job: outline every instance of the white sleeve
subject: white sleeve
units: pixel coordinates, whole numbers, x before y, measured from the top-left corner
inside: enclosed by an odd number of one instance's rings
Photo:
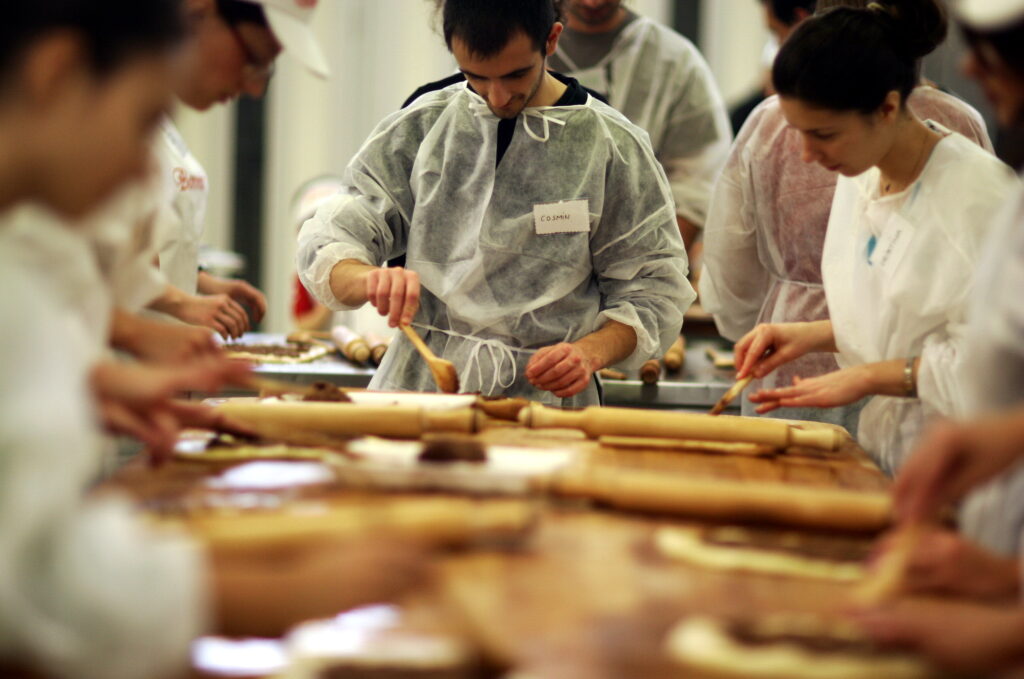
[[[425,131],[416,117],[401,111],[383,120],[347,168],[343,177],[344,184],[338,195],[319,208],[315,216],[304,224],[298,236],[297,269],[301,282],[318,301],[334,311],[349,310],[334,295],[330,286],[330,274],[336,264],[350,258],[377,267],[405,252],[412,213],[415,201],[410,180],[413,164]]]
[[[620,364],[627,370],[639,368],[645,361],[663,355],[682,329],[683,315],[697,296],[687,279],[688,260],[674,217],[671,198],[662,169],[651,153],[649,144],[629,137],[618,144],[619,157],[608,169],[605,183],[606,189],[605,208],[597,228],[591,239],[591,256],[602,300],[602,310],[598,318],[598,328],[610,319],[632,327],[637,335],[636,350]]]
[[[186,668],[189,641],[204,630],[206,618],[202,555],[191,542],[176,538],[158,538],[146,530],[121,500],[85,500],[86,489],[97,471],[99,456],[94,449],[96,433],[86,394],[86,366],[76,362],[77,348],[65,346],[61,318],[50,315],[36,285],[21,285],[7,265],[0,274],[6,291],[0,303],[0,318],[19,321],[0,326],[0,656],[55,677],[82,679],[129,679],[145,676],[162,676]]]
[[[727,111],[709,67],[694,48],[689,67],[683,70],[684,83],[678,99],[671,112],[662,141],[655,152],[666,173],[676,206],[677,214],[699,228],[704,226],[713,185],[726,162],[732,140],[732,132]]]
[[[340,194],[318,209],[316,214],[302,226],[298,238],[298,271],[301,282],[318,301],[333,311],[344,311],[356,308],[345,305],[335,297],[330,285],[331,272],[337,263],[346,260],[356,260],[369,265],[380,265],[366,246],[352,240],[350,231],[342,225],[348,214],[346,206],[356,199],[347,194]]]
[[[979,187],[964,189],[974,194],[972,204],[961,208],[962,223],[949,225],[948,236],[945,240],[933,239],[919,261],[937,272],[973,272],[967,284],[945,284],[945,280],[960,281],[960,277],[951,277],[919,291],[915,297],[921,310],[948,308],[947,322],[942,331],[929,334],[924,342],[918,376],[918,390],[920,399],[945,416],[965,416],[978,409],[972,402],[976,396],[970,387],[980,366],[972,364],[970,334],[967,318],[986,235],[999,237],[999,230],[990,227],[1019,187],[1019,181],[1007,170],[1005,175],[994,173],[989,178],[979,177]],[[1024,368],[1008,358],[1010,353],[1019,353],[1018,339],[1022,336],[1019,327],[1007,333],[1003,323],[1018,324],[1021,320],[1017,289],[1014,285],[1021,276],[1008,271],[1004,289],[1013,291],[1010,304],[1006,305],[989,319],[996,324],[985,333],[989,343],[1002,341],[1011,345],[1010,351],[1001,357],[1007,360],[1002,370],[1021,372]],[[963,202],[962,196],[950,196],[947,200]],[[999,375],[999,367],[987,374]],[[1006,248],[1014,247],[1014,243],[1003,243]],[[988,337],[989,332],[996,333],[995,337]]]
[[[114,305],[118,308],[134,313],[143,309],[163,294],[168,282],[154,262],[156,256],[161,225],[165,217],[161,189],[154,181],[134,187],[125,193],[115,206],[92,222],[88,234],[111,291]]]
[[[719,332],[731,341],[737,341],[755,326],[769,288],[770,278],[758,255],[757,219],[750,175],[752,168],[748,144],[757,121],[756,112],[741,131],[724,170],[715,185],[704,233],[703,271],[701,276],[700,295],[703,308],[713,315]]]

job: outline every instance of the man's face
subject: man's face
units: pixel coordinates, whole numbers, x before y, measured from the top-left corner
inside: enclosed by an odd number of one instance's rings
[[[1000,124],[1007,127],[1018,126],[1024,121],[1024,80],[1008,67],[991,44],[980,40],[968,50],[963,60],[962,68],[967,75],[979,83],[986,97],[994,107],[997,118]]]
[[[280,44],[268,28],[247,22],[234,26],[229,25],[220,15],[213,0],[191,0],[189,4],[189,18],[192,29],[187,65],[177,89],[178,96],[191,108],[205,110],[218,103],[225,103],[243,94],[258,97],[264,93],[274,62],[281,51]]]
[[[599,27],[611,23],[618,15],[622,7],[622,0],[567,0],[566,7],[569,15],[570,27],[576,22],[589,27]]]
[[[767,28],[774,36],[779,45],[785,42],[793,27],[787,24],[777,17],[770,2],[765,1],[763,5],[765,12],[765,20]]]
[[[504,48],[496,55],[486,58],[473,54],[465,43],[457,37],[452,39],[452,53],[472,89],[487,102],[489,108],[498,118],[509,119],[515,118],[531,103],[541,86],[545,75],[545,58],[548,52],[540,52],[526,34],[520,31],[515,34]],[[557,34],[549,40],[549,50],[557,41]]]

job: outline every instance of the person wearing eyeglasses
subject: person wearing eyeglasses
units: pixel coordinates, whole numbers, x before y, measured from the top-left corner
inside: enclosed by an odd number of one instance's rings
[[[273,73],[276,58],[284,49],[315,74],[325,78],[330,69],[309,25],[317,4],[316,0],[187,0],[185,4],[192,43],[176,91],[181,104],[201,112],[242,95],[261,98]],[[258,322],[266,312],[266,296],[245,281],[218,278],[198,270],[198,251],[204,232],[209,183],[207,175],[170,118],[164,121],[157,150],[164,190],[169,197],[170,210],[163,212],[158,228],[157,255],[160,269],[170,286],[149,307],[191,324],[211,328],[226,338],[239,336],[251,328],[250,318]]]

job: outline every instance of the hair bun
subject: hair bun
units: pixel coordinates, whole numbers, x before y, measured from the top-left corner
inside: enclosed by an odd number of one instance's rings
[[[868,4],[867,9],[891,22],[892,27],[895,32],[893,46],[914,60],[920,59],[928,55],[944,42],[948,31],[948,23],[946,11],[943,5],[936,0],[876,0]]]

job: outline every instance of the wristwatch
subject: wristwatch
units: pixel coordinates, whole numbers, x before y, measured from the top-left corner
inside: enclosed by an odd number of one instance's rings
[[[917,398],[917,386],[914,374],[914,370],[917,357],[911,356],[906,359],[903,372],[903,382],[904,396],[910,398]]]

